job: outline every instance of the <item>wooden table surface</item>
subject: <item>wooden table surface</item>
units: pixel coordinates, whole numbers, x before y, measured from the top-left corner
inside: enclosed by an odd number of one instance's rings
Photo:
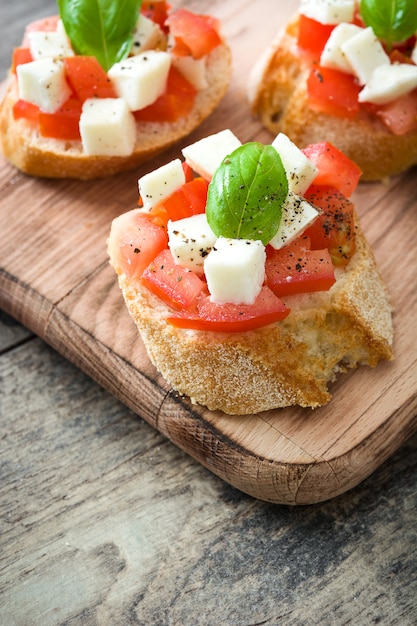
[[[390,624],[413,625],[417,623],[417,461],[417,435],[411,438],[371,476],[352,491],[322,504],[296,507],[279,506],[258,501],[230,487],[184,453],[13,319],[3,314],[0,318],[1,439],[0,454],[0,626],[97,625],[229,625],[246,626],[258,624]],[[0,36],[0,77],[5,77],[13,45],[18,45],[26,22],[57,11],[50,0],[3,2]],[[261,0],[257,6],[268,16],[277,0]],[[209,12],[218,3],[198,1]],[[237,9],[247,0],[226,0]]]

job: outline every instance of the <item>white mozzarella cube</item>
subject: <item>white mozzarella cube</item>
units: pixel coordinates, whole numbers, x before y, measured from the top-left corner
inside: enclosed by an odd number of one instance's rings
[[[390,60],[381,43],[375,35],[371,27],[361,29],[361,32],[348,39],[345,43],[341,45],[341,50],[351,67],[353,72],[359,80],[360,84],[365,85],[370,79],[372,74],[377,67],[390,64]]]
[[[394,100],[411,91],[417,87],[417,65],[403,63],[399,64],[386,65],[376,68],[368,82],[359,94],[358,98],[359,102],[370,102],[376,104],[385,104]]]
[[[318,169],[294,143],[284,133],[279,133],[271,144],[277,151],[280,156],[287,175],[289,190],[297,194],[302,195],[306,191],[318,174]]]
[[[205,261],[204,266],[208,288],[213,302],[220,303],[253,304],[261,290],[265,276],[265,266],[266,254],[264,245],[260,241],[239,239],[234,239],[219,237]]]
[[[196,89],[201,90],[206,89],[208,85],[206,69],[206,56],[199,59],[195,59],[191,56],[180,56],[172,55],[172,64]]]
[[[242,145],[239,139],[228,129],[226,129],[202,139],[182,149],[182,153],[187,164],[196,172],[206,179],[210,180],[224,158]]]
[[[49,113],[53,113],[59,109],[70,96],[72,92],[66,81],[64,65],[62,61],[60,61],[48,58],[19,65],[17,71],[19,98],[38,106],[44,111]]]
[[[165,38],[164,34],[158,24],[149,18],[142,14],[140,14],[137,21],[133,34],[133,39],[130,53],[136,55],[144,51],[153,49],[162,44]]]
[[[184,219],[168,222],[168,236],[169,240],[168,244],[176,264],[183,266],[199,274],[204,274],[204,260],[211,250],[217,239],[217,237],[211,229],[207,221],[206,214],[202,213]]]
[[[168,163],[142,176],[138,181],[139,192],[142,198],[144,211],[147,211],[173,193],[185,183],[185,174],[180,159],[174,159]]]
[[[133,111],[139,110],[153,103],[161,95],[165,92],[168,75],[171,63],[171,57],[168,53],[163,51],[150,50],[128,58],[115,64],[109,69],[108,74],[118,96],[124,98],[127,103],[130,110]]]
[[[323,24],[337,24],[343,22],[350,22],[353,20],[355,9],[355,0],[301,0],[300,9],[299,8],[300,13]]]
[[[120,98],[91,98],[84,101],[79,125],[82,143],[85,154],[90,155],[113,156],[127,156],[132,153],[136,139],[136,123],[124,100]]]
[[[343,51],[342,47],[349,39],[358,34],[363,30],[362,28],[353,24],[345,23],[341,23],[335,27],[326,43],[320,58],[320,65],[341,71],[347,73],[353,73],[352,68]]]
[[[35,31],[28,33],[30,51],[33,59],[38,60],[48,58],[55,58],[62,59],[70,56],[74,56],[74,53],[66,35],[59,32],[51,32]]]
[[[63,19],[58,19],[57,23],[56,32],[60,34],[60,35],[64,37],[69,41],[68,35],[67,35],[64,24],[62,20]]]
[[[320,212],[305,199],[289,191],[288,196],[282,208],[282,217],[278,231],[269,243],[274,249],[279,249],[286,245],[299,236],[306,228],[312,224]]]

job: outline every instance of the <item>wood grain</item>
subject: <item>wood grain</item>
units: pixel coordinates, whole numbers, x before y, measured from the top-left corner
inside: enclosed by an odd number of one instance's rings
[[[374,471],[417,428],[416,307],[415,270],[416,266],[417,204],[416,173],[415,169],[384,184],[360,185],[354,197],[365,232],[374,248],[375,254],[395,307],[395,362],[382,364],[374,370],[362,368],[340,378],[333,386],[334,398],[329,405],[318,410],[287,409],[246,417],[231,417],[205,410],[177,397],[153,367],[127,313],[106,256],[105,243],[112,218],[136,205],[138,176],[178,155],[181,146],[222,128],[230,127],[244,142],[255,138],[265,142],[272,139],[248,113],[245,95],[247,73],[277,29],[277,20],[267,22],[255,2],[195,2],[187,3],[193,10],[213,13],[222,19],[233,53],[235,71],[228,94],[215,114],[184,142],[141,169],[106,180],[91,182],[36,180],[21,174],[0,160],[0,207],[1,231],[0,306],[77,365],[167,437],[217,475],[244,492],[271,502],[298,504],[323,501],[350,489]],[[279,3],[280,18],[284,22],[299,3]],[[272,9],[276,3],[265,2]]]

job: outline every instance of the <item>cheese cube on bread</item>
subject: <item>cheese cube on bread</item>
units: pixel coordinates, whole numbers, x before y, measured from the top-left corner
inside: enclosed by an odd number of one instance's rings
[[[167,79],[171,63],[171,58],[168,52],[152,50],[148,50],[114,64],[108,71],[108,75],[112,82],[117,94],[125,99],[131,111],[140,110],[153,103],[166,90]]]
[[[217,239],[217,237],[211,229],[207,221],[206,214],[203,213],[186,218],[174,221],[169,220],[167,229],[169,240],[168,244],[176,264],[183,266],[199,274],[204,274],[204,260],[211,250]]]
[[[141,196],[144,210],[147,211],[173,193],[185,183],[185,176],[181,161],[180,159],[175,159],[143,176],[138,181],[139,192]]]
[[[320,58],[320,65],[341,71],[347,73],[352,73],[352,68],[346,57],[345,53],[343,52],[342,47],[347,41],[362,31],[362,28],[353,24],[345,23],[341,23],[335,27],[325,45]]]
[[[359,94],[358,98],[359,102],[371,102],[375,104],[384,104],[393,101],[417,87],[417,66],[407,63],[398,63],[390,65],[382,65],[376,68],[368,82]]]
[[[287,175],[289,190],[294,193],[302,195],[306,191],[318,174],[318,169],[292,141],[284,133],[279,133],[271,144],[276,149],[280,156]]]
[[[274,249],[279,249],[292,241],[301,234],[306,228],[312,224],[319,214],[318,210],[314,207],[306,200],[290,191],[282,208],[282,215],[280,224],[277,232],[269,243]]]
[[[85,101],[82,108],[82,112],[79,125],[82,143],[85,154],[90,155],[123,156],[131,153],[136,140],[136,126],[134,118],[123,99],[119,98],[92,98]]]
[[[178,56],[172,55],[172,65],[181,72],[181,73],[196,89],[201,90],[206,89],[208,85],[206,70],[206,58],[195,59],[191,56]]]
[[[64,65],[62,61],[56,60],[50,58],[47,58],[19,65],[16,70],[18,82],[19,98],[34,104],[47,113],[53,113],[57,111],[71,95],[71,90],[66,81]]]
[[[323,24],[337,24],[343,22],[351,22],[354,16],[355,6],[355,0],[301,0],[300,13]]]
[[[36,60],[47,58],[62,58],[74,56],[74,53],[65,33],[57,32],[49,32],[36,31],[28,33],[30,51],[33,59]]]
[[[182,152],[186,162],[192,169],[206,179],[210,180],[224,158],[241,146],[240,140],[228,129],[227,129],[204,138],[184,148]]]
[[[386,53],[381,43],[375,35],[371,27],[363,29],[357,34],[350,38],[341,46],[341,50],[345,56],[354,73],[359,80],[360,84],[364,85],[368,82],[376,68],[382,65],[390,65],[390,58]]]
[[[143,14],[140,14],[135,28],[133,34],[133,39],[130,54],[136,55],[144,51],[152,49],[164,41],[164,35],[159,25],[155,22]]]
[[[261,241],[238,239],[219,237],[205,261],[204,266],[208,288],[213,302],[220,303],[253,304],[261,290],[265,275],[265,265],[266,255],[265,248]]]

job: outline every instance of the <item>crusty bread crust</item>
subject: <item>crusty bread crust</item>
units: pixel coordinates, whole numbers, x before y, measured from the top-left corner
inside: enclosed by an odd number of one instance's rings
[[[379,180],[404,171],[417,163],[417,131],[400,136],[396,136],[388,130],[380,120],[364,111],[352,119],[341,118],[313,111],[309,107],[306,82],[309,72],[309,64],[297,47],[298,15],[277,36],[253,68],[249,83],[248,96],[252,112],[275,135],[279,132],[286,134],[300,149],[311,143],[330,141],[362,168],[364,181]]]
[[[195,105],[191,113],[174,123],[137,122],[137,142],[132,154],[125,157],[87,156],[82,152],[81,141],[64,141],[41,137],[35,125],[22,119],[14,120],[12,108],[17,99],[17,82],[13,74],[9,76],[7,89],[0,107],[0,138],[3,154],[12,164],[25,173],[41,177],[91,179],[104,177],[132,169],[165,150],[198,127],[216,108],[227,91],[231,74],[231,51],[225,43],[214,49],[209,55],[207,61],[207,73],[208,87],[197,94]]]
[[[219,409],[228,414],[251,414],[266,410],[294,405],[305,407],[317,407],[328,402],[332,398],[326,386],[338,373],[362,364],[374,367],[380,359],[393,359],[393,331],[391,309],[387,292],[378,271],[373,254],[361,231],[357,226],[357,251],[345,270],[337,270],[337,281],[328,292],[292,296],[284,299],[292,313],[284,320],[257,330],[237,333],[220,333],[179,329],[167,324],[168,308],[137,281],[132,281],[119,271],[119,283],[129,312],[139,330],[152,362],[176,391],[213,410]],[[109,245],[110,261],[118,271]]]

